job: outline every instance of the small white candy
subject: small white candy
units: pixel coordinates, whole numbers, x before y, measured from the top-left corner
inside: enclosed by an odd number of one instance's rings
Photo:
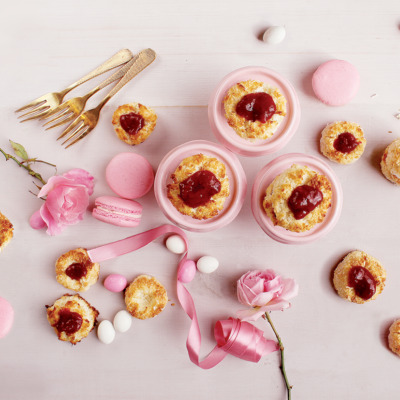
[[[200,272],[205,273],[211,273],[215,271],[218,267],[219,266],[219,262],[215,257],[209,256],[204,256],[197,260],[197,268]]]
[[[126,332],[130,329],[132,322],[132,318],[130,314],[125,310],[120,310],[115,316],[113,322],[115,330],[122,333]]]
[[[269,44],[277,44],[283,41],[285,37],[286,33],[285,27],[281,26],[272,26],[266,30],[263,35],[263,41]]]
[[[109,344],[113,342],[115,337],[115,331],[113,326],[111,322],[107,320],[102,320],[104,321],[101,321],[97,329],[97,334],[98,338],[101,342],[105,344]]]
[[[178,235],[173,235],[169,237],[168,237],[166,241],[166,245],[167,249],[173,253],[177,254],[181,254],[185,252],[185,243],[183,239]]]

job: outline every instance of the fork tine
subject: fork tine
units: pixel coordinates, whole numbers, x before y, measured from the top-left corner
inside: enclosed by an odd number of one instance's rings
[[[27,109],[34,107],[38,107],[46,103],[46,100],[40,100],[40,98],[39,98],[24,106],[14,111],[17,112],[21,112]]]
[[[73,141],[66,146],[66,148],[68,148],[82,139],[88,134],[91,130],[89,126],[83,126],[77,131],[73,134],[72,134],[61,144],[63,145],[67,142],[72,139],[74,139]]]
[[[66,136],[67,134],[72,132],[73,130],[74,132],[79,129],[83,123],[83,121],[78,117],[67,127],[57,139],[58,140]]]
[[[59,105],[59,106],[52,110],[50,110],[46,116],[41,119],[47,119],[53,116],[54,116],[62,111],[69,110],[69,108],[68,103],[67,105],[66,102]]]
[[[43,117],[47,114],[48,110],[47,112],[48,107],[47,106],[44,110],[36,114],[31,117],[27,118],[24,119],[19,121],[20,123],[25,122],[30,120],[39,119]],[[38,111],[40,111],[39,109]]]
[[[48,112],[46,111],[51,107],[47,106],[40,106],[42,107],[37,107],[34,109],[27,112],[23,114],[18,116],[17,118],[21,119],[22,118],[29,116],[37,118],[38,117],[36,116],[39,112],[40,114],[44,112],[44,111]]]
[[[61,120],[55,124],[46,128],[45,130],[49,130],[54,128],[65,124],[70,122],[74,120],[76,116],[72,113],[71,115]]]
[[[44,126],[45,126],[57,121],[58,120],[64,118],[72,112],[68,109],[66,109],[61,112],[59,112],[55,114],[51,112],[42,119],[48,119],[43,125]],[[49,118],[51,117],[54,117],[50,119]]]

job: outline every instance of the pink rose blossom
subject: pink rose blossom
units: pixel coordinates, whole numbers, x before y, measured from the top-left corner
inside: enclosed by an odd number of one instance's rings
[[[33,229],[41,229],[47,226],[47,234],[52,235],[56,235],[62,232],[66,226],[76,224],[83,219],[84,214],[89,204],[89,196],[93,193],[94,179],[88,172],[82,169],[74,169],[60,176],[54,176],[49,179],[47,183],[43,186],[38,194],[39,198],[46,197],[45,202],[38,211],[35,212],[30,219],[30,224]]]
[[[289,300],[298,295],[298,284],[292,279],[284,279],[272,270],[269,269],[264,271],[256,270],[248,272],[241,277],[237,283],[237,294],[239,302],[252,307],[251,309],[238,311],[237,316],[244,321],[255,321],[266,312],[276,310],[282,310],[291,306]]]

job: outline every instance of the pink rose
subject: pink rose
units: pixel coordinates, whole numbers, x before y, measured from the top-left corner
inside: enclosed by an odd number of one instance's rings
[[[45,202],[38,211],[35,212],[30,219],[30,224],[33,229],[41,229],[47,226],[47,234],[54,235],[61,233],[66,226],[76,224],[83,219],[84,214],[89,204],[89,196],[93,193],[94,179],[88,172],[82,169],[74,169],[60,176],[54,176],[49,179],[47,183],[43,186],[38,194],[39,198],[46,197]]]
[[[292,279],[284,279],[272,270],[269,269],[264,271],[256,270],[248,272],[241,277],[237,283],[237,293],[238,299],[241,303],[252,307],[251,309],[238,311],[237,316],[244,321],[255,321],[267,311],[280,310],[290,307],[290,300],[298,294],[298,284]]]

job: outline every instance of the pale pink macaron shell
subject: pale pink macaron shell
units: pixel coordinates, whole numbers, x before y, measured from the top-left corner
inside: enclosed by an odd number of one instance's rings
[[[106,180],[112,190],[121,197],[128,199],[136,199],[141,197],[148,193],[152,187],[154,180],[154,173],[151,165],[143,156],[133,153],[119,153],[109,163],[106,169]]]
[[[297,130],[300,121],[301,113],[300,105],[298,97],[294,88],[288,80],[278,73],[265,67],[255,66],[249,66],[234,71],[225,76],[215,89],[210,98],[208,108],[208,115],[210,126],[218,141],[230,150],[238,154],[245,156],[260,156],[278,151],[284,147],[291,139]],[[277,130],[272,137],[264,140],[247,140],[239,136],[228,123],[225,116],[223,101],[227,92],[231,87],[239,82],[251,79],[264,82],[274,87],[277,87],[287,100],[286,107],[287,109],[285,118],[279,125]]]
[[[233,221],[241,209],[245,197],[247,186],[247,181],[245,173],[238,158],[230,151],[223,146],[219,144],[203,140],[197,140],[185,143],[171,150],[163,159],[160,163],[155,178],[154,191],[156,199],[160,208],[168,219],[180,227],[187,230],[197,232],[209,232],[223,227]],[[173,206],[167,196],[167,185],[172,182],[170,177],[181,162],[185,158],[199,153],[216,158],[225,165],[229,181],[230,189],[230,194],[226,200],[223,208],[218,215],[212,218],[204,220],[197,220],[182,214]]]
[[[123,227],[134,227],[140,224],[142,213],[142,205],[136,201],[110,196],[102,196],[95,199],[95,206],[92,212],[93,217],[101,221]]]
[[[261,169],[257,175],[253,185],[251,203],[252,212],[257,222],[267,235],[279,242],[286,244],[303,244],[312,242],[322,237],[332,230],[339,219],[342,210],[343,196],[340,182],[331,168],[322,160],[316,157],[298,153],[291,153],[279,157],[273,160]],[[266,213],[263,207],[263,201],[265,194],[267,188],[273,179],[294,164],[305,165],[311,169],[326,176],[330,181],[332,188],[332,197],[331,206],[323,221],[310,230],[305,232],[298,233],[287,230],[279,226],[275,226]]]
[[[10,331],[13,324],[14,318],[14,311],[11,305],[8,301],[3,298],[0,297],[0,338],[2,338],[6,336],[9,332]]]
[[[312,87],[317,98],[327,105],[336,106],[340,106],[348,103],[354,98],[358,91],[360,84],[360,76],[355,66],[344,60],[334,59],[321,64],[314,73],[312,79]]]

